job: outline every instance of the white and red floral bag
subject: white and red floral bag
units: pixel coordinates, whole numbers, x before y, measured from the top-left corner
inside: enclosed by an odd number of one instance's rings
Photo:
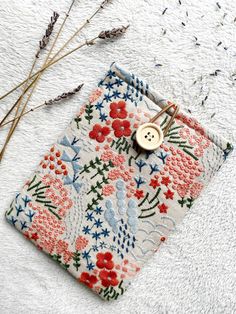
[[[137,274],[148,259],[156,252],[160,245],[192,206],[204,187],[222,164],[232,149],[232,145],[181,111],[172,113],[176,106],[150,89],[148,85],[133,75],[112,64],[110,70],[89,98],[88,103],[83,107],[57,142],[44,157],[36,171],[16,196],[6,213],[6,219],[41,250],[45,252],[69,272],[80,282],[86,285],[106,300],[115,299],[124,293],[132,278]]]

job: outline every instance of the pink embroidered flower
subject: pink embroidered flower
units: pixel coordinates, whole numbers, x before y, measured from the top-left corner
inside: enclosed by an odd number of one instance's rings
[[[57,254],[61,254],[67,250],[69,245],[69,244],[63,240],[59,240],[56,245],[56,248]]]
[[[112,253],[108,252],[104,253],[97,253],[96,258],[97,256],[97,260],[96,265],[97,267],[102,269],[103,268],[107,268],[105,269],[111,270],[114,266],[114,262],[112,260],[113,256]]]
[[[56,179],[55,179],[53,183],[53,187],[58,190],[60,190],[61,189],[63,185],[62,181],[58,178]]]
[[[179,132],[180,137],[183,139],[187,139],[190,135],[190,130],[189,129],[184,127],[185,128],[181,128]]]
[[[62,205],[66,210],[70,209],[73,205],[73,202],[70,198],[66,197],[62,199]]]
[[[48,174],[47,174],[43,176],[42,181],[46,186],[51,185],[54,181],[54,179],[52,175]]]
[[[92,93],[89,97],[89,102],[92,103],[96,101],[102,94],[102,89],[99,88],[94,91]]]
[[[102,189],[102,193],[104,196],[108,196],[112,194],[115,190],[114,186],[112,185],[106,184],[108,185],[105,185]]]
[[[102,153],[101,158],[102,161],[107,162],[113,159],[114,153],[110,150],[106,150],[106,151]]]
[[[45,192],[45,196],[50,199],[53,199],[55,197],[55,193],[53,189],[51,188],[47,188]]]
[[[70,262],[73,257],[73,252],[67,251],[66,250],[63,254],[63,259],[65,264],[68,264]]]
[[[189,139],[189,141],[190,145],[194,146],[198,144],[198,137],[195,135],[191,135]]]
[[[121,176],[125,182],[127,182],[131,180],[132,178],[132,177],[128,171],[124,171],[126,172],[121,173]]]
[[[110,104],[110,117],[114,119],[117,118],[121,119],[125,119],[127,116],[127,112],[125,108],[126,107],[126,103],[123,101],[119,101],[118,103],[114,102]]]
[[[194,199],[196,199],[200,194],[203,188],[203,184],[199,182],[195,182],[195,184],[194,182],[190,188],[190,196]]]
[[[63,197],[63,198],[68,196],[68,192],[66,188],[62,187],[59,191],[60,196]]]
[[[79,281],[83,283],[90,288],[93,288],[94,284],[96,284],[98,281],[97,277],[86,272],[82,272],[80,276]]]
[[[200,136],[199,141],[199,145],[204,149],[208,148],[209,147],[211,142],[210,141],[209,139],[203,136]]]
[[[111,180],[116,180],[121,177],[121,171],[118,169],[113,169],[111,170],[110,170],[108,174],[108,178]]]
[[[181,198],[184,198],[187,194],[189,190],[189,185],[187,184],[178,184],[177,187],[177,192]]]
[[[120,120],[116,119],[118,120],[114,120],[112,124],[112,129],[113,127],[115,136],[119,138],[123,136],[127,136],[126,137],[131,135],[130,122],[127,120]]]
[[[158,206],[160,213],[167,213],[168,207],[168,206],[163,203],[159,205]]]
[[[93,127],[93,130],[89,132],[89,136],[91,139],[95,139],[96,141],[100,143],[104,142],[106,137],[110,132],[110,131],[109,127],[106,126],[102,127],[101,125],[97,124],[96,123]]]
[[[204,152],[204,151],[203,147],[202,147],[198,145],[194,150],[194,153],[196,157],[200,157],[203,156]]]
[[[75,243],[75,247],[77,251],[83,250],[87,245],[89,241],[84,237],[82,236],[78,236]]]
[[[114,158],[112,160],[113,165],[116,166],[121,166],[125,161],[125,157],[122,155],[121,154],[114,156]]]
[[[119,282],[117,278],[117,273],[114,271],[101,270],[99,274],[99,276],[101,280],[103,286],[106,287],[113,286],[117,286]]]

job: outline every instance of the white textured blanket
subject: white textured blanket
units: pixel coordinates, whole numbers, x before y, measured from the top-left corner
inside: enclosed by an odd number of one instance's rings
[[[124,296],[115,302],[106,303],[76,281],[50,259],[38,251],[4,220],[4,214],[14,195],[35,168],[43,154],[57,138],[98,81],[103,75],[112,61],[116,61],[145,80],[157,90],[193,113],[198,119],[207,124],[234,143],[236,138],[236,108],[235,104],[236,80],[236,2],[228,0],[213,1],[171,0],[114,0],[83,32],[81,36],[72,43],[71,48],[86,38],[94,37],[101,30],[129,23],[131,28],[124,37],[114,42],[99,44],[79,51],[51,68],[43,77],[30,103],[32,107],[63,92],[72,89],[81,83],[85,83],[82,92],[70,101],[34,112],[23,119],[13,137],[0,168],[0,307],[0,314],[28,313],[62,313],[236,313],[236,249],[235,212],[236,170],[235,166],[236,152],[232,154],[179,227],[177,233],[173,234],[138,276]],[[0,0],[0,95],[28,74],[36,48],[54,9],[61,14],[60,22],[69,5],[71,0],[11,0]],[[61,45],[94,9],[99,5],[99,1],[79,0],[75,5],[60,41]],[[1,117],[18,96],[16,92],[0,103]],[[0,143],[2,144],[6,131],[0,130]]]

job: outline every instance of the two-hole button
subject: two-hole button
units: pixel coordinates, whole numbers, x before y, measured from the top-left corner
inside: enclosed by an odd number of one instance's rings
[[[139,127],[136,133],[136,140],[139,146],[146,150],[154,150],[156,149],[162,144],[163,140],[163,133],[160,127],[154,123],[145,123]]]

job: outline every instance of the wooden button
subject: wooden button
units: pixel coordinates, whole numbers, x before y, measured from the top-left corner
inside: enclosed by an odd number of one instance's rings
[[[144,123],[144,124],[140,126],[137,130],[136,135],[136,140],[139,146],[146,150],[151,151],[156,149],[162,144],[163,140],[163,133],[160,127],[154,123]]]

